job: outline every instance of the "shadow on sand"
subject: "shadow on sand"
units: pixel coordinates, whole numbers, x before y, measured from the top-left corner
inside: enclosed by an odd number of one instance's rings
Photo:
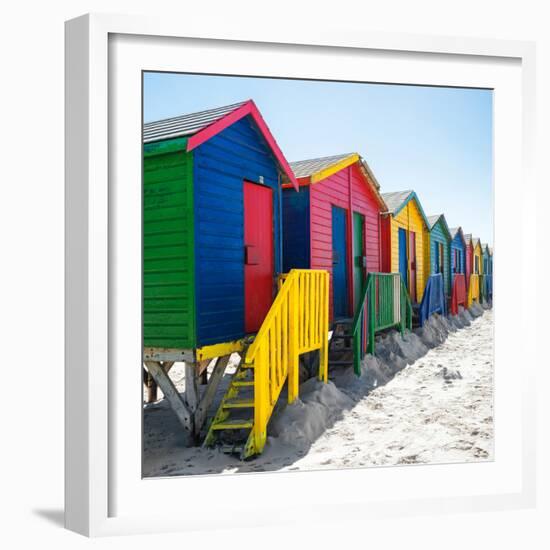
[[[394,331],[382,336],[377,346],[377,357],[367,356],[363,362],[361,377],[356,377],[351,369],[336,369],[331,374],[332,383],[325,385],[315,379],[310,379],[300,386],[300,397],[291,405],[285,404],[284,389],[268,428],[268,440],[262,455],[247,461],[227,455],[216,449],[190,446],[175,415],[166,402],[161,402],[146,409],[144,416],[144,477],[158,477],[264,472],[301,470],[295,464],[308,453],[311,447],[320,436],[329,430],[375,388],[386,384],[401,370],[443,342],[450,333],[470,324],[469,320],[479,316],[484,312],[478,305],[465,321],[453,326],[445,320],[435,316],[425,327],[408,332],[404,338]],[[222,389],[218,398],[218,402],[226,390]]]

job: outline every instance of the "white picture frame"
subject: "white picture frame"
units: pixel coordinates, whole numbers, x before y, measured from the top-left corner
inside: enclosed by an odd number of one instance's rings
[[[536,193],[533,166],[535,106],[535,45],[527,42],[377,33],[367,31],[357,34],[329,29],[271,30],[261,29],[215,31],[205,22],[185,22],[132,16],[88,15],[66,22],[66,511],[66,528],[89,536],[174,531],[209,528],[203,512],[174,510],[175,495],[184,493],[202,510],[209,505],[209,515],[219,517],[217,527],[274,524],[308,519],[322,521],[314,505],[332,505],[332,519],[466,511],[510,509],[535,505],[535,348],[508,349],[512,337],[507,309],[499,307],[499,298],[515,283],[524,298],[514,320],[520,331],[535,315],[536,286],[527,284],[525,269],[507,277],[507,268],[517,253],[535,269],[534,243],[525,238],[535,227],[536,217],[526,215]],[[492,464],[438,465],[324,472],[278,473],[144,480],[140,477],[139,404],[134,386],[141,388],[139,347],[134,346],[139,329],[140,276],[130,277],[140,257],[139,215],[141,175],[141,118],[134,119],[138,103],[141,110],[141,89],[134,89],[138,71],[150,69],[207,72],[221,71],[225,73],[343,79],[369,68],[369,81],[437,85],[482,85],[495,88],[495,275],[496,454]],[[204,498],[205,492],[260,490],[271,498],[258,498],[249,514],[224,514],[222,508]],[[524,360],[519,387],[506,368],[521,356]],[[517,207],[520,232],[506,226],[506,214]],[[128,380],[137,357],[136,380],[126,393],[120,381]],[[195,54],[184,68],[179,48],[190,48]],[[505,191],[520,180],[519,200]],[[158,495],[153,514],[147,505],[150,491]],[[292,491],[299,491],[302,500],[288,499]],[[124,92],[124,105],[116,97]],[[219,58],[220,48],[228,54]],[[509,401],[516,390],[516,402]]]

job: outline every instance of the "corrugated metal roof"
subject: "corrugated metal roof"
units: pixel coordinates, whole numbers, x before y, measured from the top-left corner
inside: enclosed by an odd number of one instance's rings
[[[143,142],[146,143],[179,137],[189,136],[201,130],[242,106],[247,102],[245,101],[234,104],[220,107],[182,115],[153,122],[145,123],[143,127]]]
[[[453,227],[455,228],[450,228],[449,230],[453,239],[455,238],[460,228],[458,227]]]
[[[351,156],[353,153],[344,154],[310,159],[292,162],[289,163],[294,173],[297,178],[308,177],[337,163]]]
[[[431,228],[437,223],[441,216],[442,215],[433,215],[431,216],[427,216],[427,218]]]
[[[388,212],[394,214],[399,210],[402,205],[409,197],[413,192],[412,190],[406,190],[406,191],[382,193],[382,197],[388,208]]]
[[[379,193],[380,187],[380,185],[370,167],[366,161],[366,160],[361,157],[361,163],[363,167],[363,168],[367,173],[376,188],[377,191],[381,199],[381,194]]]
[[[431,230],[433,229],[436,223],[441,222],[444,231],[449,239],[453,239],[444,214],[428,216],[427,219]]]
[[[339,166],[343,166],[358,162],[362,173],[377,199],[380,205],[381,211],[386,211],[387,209],[380,193],[380,185],[377,180],[365,159],[364,159],[357,153],[346,153],[348,154],[334,155],[330,156],[291,162],[290,166],[296,178],[311,178],[311,183],[315,183],[313,179],[321,174],[327,175],[325,171],[332,169],[337,170]]]

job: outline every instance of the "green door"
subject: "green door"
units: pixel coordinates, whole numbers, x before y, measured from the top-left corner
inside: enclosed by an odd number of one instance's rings
[[[364,240],[364,229],[365,223],[363,215],[353,211],[353,273],[354,295],[354,314],[357,309],[362,292],[365,279],[366,267],[366,262]]]

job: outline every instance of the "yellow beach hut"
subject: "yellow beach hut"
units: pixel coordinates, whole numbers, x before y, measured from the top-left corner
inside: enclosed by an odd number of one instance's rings
[[[467,243],[469,265],[466,266],[470,273],[468,285],[468,307],[471,307],[472,303],[475,302],[479,303],[481,295],[481,286],[483,270],[483,254],[480,239],[468,234],[464,236]]]
[[[381,220],[382,252],[382,271],[400,273],[413,303],[421,303],[426,283],[430,273],[430,226],[416,193],[411,190],[381,194],[389,210],[382,214]]]
[[[483,253],[480,238],[473,237],[472,241],[473,251],[473,256],[472,273],[479,275],[481,275],[484,273],[483,266]]]

